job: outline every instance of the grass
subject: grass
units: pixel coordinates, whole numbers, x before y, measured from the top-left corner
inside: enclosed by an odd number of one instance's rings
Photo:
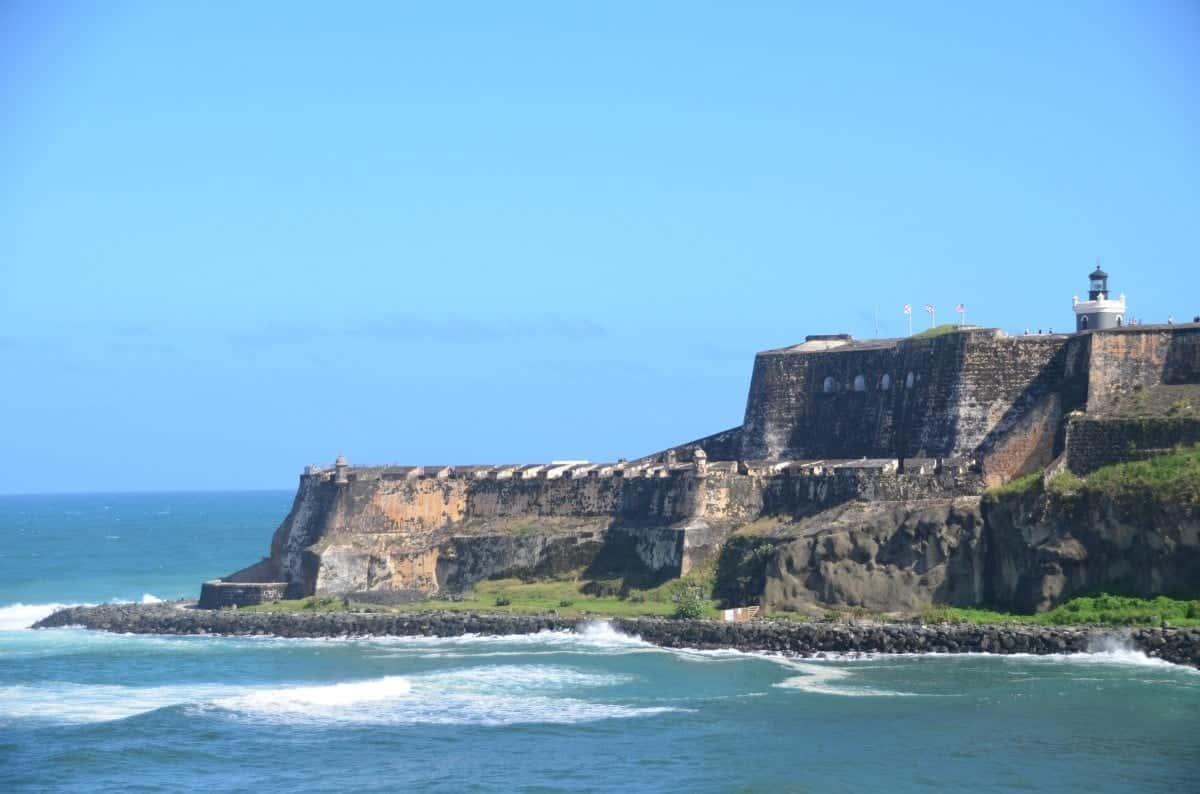
[[[564,617],[582,617],[591,615],[613,617],[672,616],[677,609],[672,597],[682,589],[695,588],[707,595],[712,588],[705,583],[703,570],[699,575],[670,581],[659,587],[642,591],[629,591],[625,598],[615,595],[598,597],[583,593],[581,589],[585,582],[574,580],[524,581],[513,578],[481,581],[472,591],[452,600],[434,599],[388,606],[354,603],[347,607],[341,598],[315,596],[294,600],[288,600],[244,608],[248,611],[299,613],[351,611],[358,612],[410,612],[433,611],[470,612],[502,614],[537,614],[555,612]],[[718,612],[713,601],[702,597],[702,617],[718,617]]]
[[[1045,484],[1046,490],[1052,497],[1069,498],[1087,494],[1102,494],[1120,502],[1138,503],[1155,502],[1200,508],[1200,444],[1184,447],[1178,447],[1170,452],[1142,460],[1110,465],[1082,477],[1064,469]],[[994,502],[1002,498],[1035,492],[1042,487],[1043,472],[1039,470],[987,491],[984,497]]]
[[[938,325],[915,334],[909,337],[913,339],[925,339],[938,337],[961,331],[961,326],[955,323],[947,323]]]
[[[1009,613],[986,610],[945,607],[934,607],[922,613],[922,618],[928,622],[988,624],[1067,625],[1142,626],[1158,626],[1165,623],[1172,626],[1187,627],[1200,626],[1200,600],[1183,600],[1160,597],[1148,599],[1101,594],[1093,597],[1078,597],[1050,611],[1031,615]]]
[[[487,580],[459,601],[435,599],[393,606],[370,605],[355,603],[347,608],[341,598],[314,596],[301,599],[280,601],[242,609],[252,612],[311,613],[348,611],[361,612],[401,612],[440,611],[512,614],[539,614],[553,611],[564,617],[615,617],[672,616],[677,608],[671,597],[683,588],[696,586],[693,579],[675,580],[655,589],[634,593],[628,598],[587,596],[580,592],[581,582],[563,581],[526,582],[516,579]],[[935,607],[925,610],[920,617],[927,623],[967,624],[1148,626],[1200,627],[1200,600],[1184,600],[1161,597],[1147,599],[1103,594],[1095,597],[1078,597],[1053,610],[1036,614],[1024,614],[965,608]],[[887,621],[890,617],[858,609],[826,612],[826,619],[873,619]],[[703,600],[701,617],[714,618],[719,615],[713,601]],[[810,616],[777,611],[769,616],[774,619],[811,620]]]
[[[1083,488],[1088,491],[1102,493],[1116,499],[1128,498],[1143,499],[1149,497],[1158,501],[1195,507],[1200,505],[1200,444],[1187,447],[1180,447],[1167,454],[1159,455],[1140,461],[1129,462],[1101,468],[1085,478]]]
[[[985,498],[991,501],[996,501],[1004,497],[1011,497],[1041,491],[1043,480],[1043,471],[1039,470],[1023,476],[1002,485],[988,489],[985,494]]]

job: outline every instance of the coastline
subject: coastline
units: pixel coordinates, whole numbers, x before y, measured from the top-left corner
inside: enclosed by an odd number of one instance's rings
[[[1108,627],[847,622],[756,621],[740,623],[659,618],[567,618],[554,615],[512,615],[454,612],[290,613],[192,609],[180,602],[149,604],[112,604],[63,608],[32,625],[36,629],[75,626],[116,633],[189,635],[271,636],[286,638],[322,638],[368,636],[415,636],[510,635],[573,629],[602,619],[618,630],[664,647],[772,652],[804,657],[826,654],[869,653],[894,654],[944,653],[1047,654],[1082,653],[1118,646],[1128,647],[1164,661],[1200,669],[1200,628],[1133,628],[1118,631]]]

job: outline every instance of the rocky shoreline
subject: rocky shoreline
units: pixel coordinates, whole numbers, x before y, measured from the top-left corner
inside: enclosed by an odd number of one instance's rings
[[[616,629],[662,647],[707,649],[724,648],[811,656],[826,653],[1020,653],[1035,654],[1080,653],[1124,646],[1170,662],[1200,669],[1200,629],[1140,628],[1126,630],[1092,627],[951,624],[795,622],[783,620],[740,623],[654,618],[607,618]],[[451,612],[393,613],[275,613],[229,610],[199,610],[180,603],[157,604],[117,604],[64,608],[33,625],[36,629],[72,626],[121,633],[183,635],[256,635],[292,638],[314,638],[360,636],[459,636],[467,634],[496,635],[526,634],[549,630],[573,630],[593,620],[546,615],[509,615]]]

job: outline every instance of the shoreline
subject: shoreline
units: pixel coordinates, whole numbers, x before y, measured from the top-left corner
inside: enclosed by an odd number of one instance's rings
[[[267,636],[286,638],[321,638],[387,636],[453,637],[467,635],[515,635],[557,630],[573,630],[599,620],[650,643],[668,648],[731,649],[809,657],[826,653],[912,654],[917,653],[977,653],[1042,655],[1096,651],[1114,645],[1130,647],[1152,658],[1200,669],[1200,628],[1133,628],[1122,630],[1103,627],[855,622],[848,623],[771,621],[725,623],[708,620],[604,617],[566,618],[551,614],[519,615],[453,612],[383,613],[291,613],[193,609],[177,601],[152,604],[110,604],[61,608],[32,626],[36,629],[76,626],[115,633],[175,635]]]

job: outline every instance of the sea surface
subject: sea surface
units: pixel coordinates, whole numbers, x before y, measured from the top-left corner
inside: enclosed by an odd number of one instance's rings
[[[1200,674],[1114,645],[1093,654],[1051,657],[921,656],[802,660],[740,653],[661,650],[598,621],[584,631],[501,638],[310,640],[112,635],[76,629],[33,631],[25,627],[58,604],[196,597],[200,580],[230,572],[267,554],[271,533],[290,507],[290,492],[0,497],[0,791],[556,791],[929,791],[934,790],[1200,792]]]

